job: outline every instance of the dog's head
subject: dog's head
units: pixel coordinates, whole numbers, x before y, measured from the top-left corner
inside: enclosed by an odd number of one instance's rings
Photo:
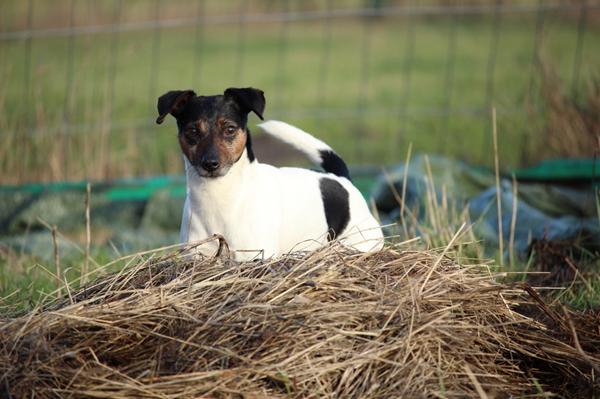
[[[169,91],[160,97],[157,105],[159,116],[156,121],[159,125],[169,113],[177,120],[179,142],[183,153],[201,177],[217,177],[224,176],[229,170],[241,157],[250,139],[247,127],[248,114],[252,111],[261,119],[265,106],[264,93],[260,90],[252,88],[228,88],[223,95],[205,96],[197,96],[193,90],[187,90]]]

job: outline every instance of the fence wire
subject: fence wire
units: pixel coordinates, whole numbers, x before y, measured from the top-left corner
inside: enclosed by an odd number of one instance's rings
[[[581,5],[568,2],[548,2],[544,1],[537,5],[523,4],[500,4],[496,2],[492,4],[442,5],[407,5],[371,8],[338,9],[309,11],[286,11],[261,14],[207,15],[202,20],[202,24],[207,25],[229,24],[242,22],[247,23],[265,23],[298,22],[326,19],[340,19],[362,17],[381,17],[438,16],[491,14],[495,12],[502,14],[527,14],[541,11],[548,12],[555,12],[581,10],[582,15],[587,11],[598,9],[600,5],[583,0]],[[118,32],[145,31],[159,26],[164,29],[194,26],[198,23],[197,18],[175,18],[161,21],[153,20],[127,23],[123,24],[115,23],[100,25],[84,26],[73,29],[66,27],[35,29],[28,25],[28,29],[4,32],[0,32],[0,40],[12,40],[33,37],[54,37],[74,35],[89,35]],[[32,12],[32,0],[28,8]]]
[[[19,110],[32,110],[35,83],[34,44],[38,41],[65,39],[64,76],[60,124],[37,125],[31,112],[22,112],[21,120],[2,126],[2,135],[19,128],[29,134],[73,134],[99,130],[109,138],[115,129],[132,129],[138,133],[148,127],[152,118],[141,118],[138,113],[125,118],[116,88],[120,81],[120,67],[129,61],[123,55],[123,36],[135,33],[143,34],[143,40],[151,43],[147,67],[147,97],[153,99],[161,88],[159,82],[172,72],[164,65],[164,39],[168,32],[189,28],[193,43],[190,66],[180,70],[189,71],[189,86],[200,87],[214,79],[206,60],[213,44],[208,36],[213,27],[231,27],[235,40],[227,50],[232,55],[230,61],[223,61],[224,69],[231,62],[231,81],[237,84],[254,80],[248,68],[262,50],[248,39],[255,33],[275,25],[276,46],[274,50],[271,103],[277,104],[273,113],[278,116],[321,121],[337,121],[351,118],[358,127],[353,130],[353,162],[380,161],[379,156],[369,155],[368,145],[375,138],[363,135],[371,118],[387,119],[388,134],[384,148],[386,162],[398,158],[397,149],[405,145],[415,118],[438,118],[443,132],[431,150],[443,152],[458,140],[452,133],[453,117],[461,116],[481,120],[481,131],[490,130],[488,111],[497,106],[499,115],[514,115],[520,125],[527,125],[531,115],[541,110],[535,94],[535,83],[540,70],[536,69],[544,42],[548,15],[571,14],[572,23],[576,25],[569,83],[571,90],[577,94],[582,82],[582,66],[589,51],[586,46],[590,12],[600,10],[599,4],[585,0],[578,2],[539,2],[522,4],[502,0],[481,4],[455,4],[419,5],[408,2],[393,5],[341,8],[338,0],[324,0],[316,10],[298,10],[293,0],[283,0],[275,12],[255,13],[252,0],[240,0],[236,12],[224,15],[211,14],[208,9],[209,0],[196,0],[185,18],[163,18],[169,3],[164,0],[148,2],[153,19],[141,21],[123,21],[123,14],[128,2],[113,0],[111,23],[96,25],[77,25],[76,16],[80,1],[70,0],[64,13],[68,17],[66,26],[37,29],[34,25],[37,1],[27,0],[25,28],[0,32],[0,48],[22,47],[22,65],[12,65],[13,70],[22,68],[22,93]],[[531,37],[532,47],[522,103],[497,104],[499,58],[498,58],[507,18],[529,16],[535,20]],[[77,102],[78,75],[85,66],[79,64],[84,38],[103,35],[109,38],[105,85],[94,85],[94,96],[102,94],[104,111],[101,122],[75,120],[73,110]],[[478,105],[462,102],[457,81],[460,47],[466,38],[459,33],[460,25],[475,18],[485,18],[489,28],[489,40],[481,51],[486,53],[483,99]],[[424,94],[415,91],[413,83],[421,68],[428,67],[418,58],[420,34],[418,20],[436,17],[445,23],[445,38],[438,57],[444,61],[437,72],[440,82],[430,103],[414,102]],[[345,40],[335,36],[336,25],[353,23],[361,39],[354,44],[357,69],[355,98],[343,106],[328,107],[328,99],[339,94],[333,84],[337,47]],[[314,61],[312,105],[293,105],[297,58],[292,58],[291,42],[299,30],[306,29],[306,23],[318,23],[318,34],[310,40],[318,40],[318,59]],[[373,61],[375,50],[380,51],[381,30],[395,27],[401,32],[388,51],[402,60],[394,66],[399,83],[397,95],[384,102],[373,102],[373,84],[379,77]],[[490,154],[489,135],[482,134],[480,154]],[[521,135],[518,147],[526,149],[531,137]],[[6,65],[12,62],[6,58],[1,62]],[[519,161],[527,162],[525,153]],[[154,112],[149,105],[145,112]],[[212,56],[222,56],[211,50]]]

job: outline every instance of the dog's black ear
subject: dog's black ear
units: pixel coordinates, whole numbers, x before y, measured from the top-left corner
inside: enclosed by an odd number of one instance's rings
[[[262,121],[265,107],[265,101],[264,92],[261,90],[249,87],[250,88],[229,88],[224,91],[224,97],[233,99],[240,107],[245,112],[254,112]]]
[[[196,96],[196,93],[192,90],[178,90],[176,91],[170,91],[159,97],[157,107],[159,116],[156,120],[156,124],[161,124],[166,116],[169,113],[176,117],[190,99]]]

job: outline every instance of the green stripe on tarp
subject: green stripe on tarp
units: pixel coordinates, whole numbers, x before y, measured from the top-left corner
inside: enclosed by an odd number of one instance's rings
[[[571,181],[575,180],[582,181],[597,182],[600,178],[600,159],[561,159],[545,160],[534,166],[527,168],[515,170],[515,178],[523,180],[550,181],[559,181],[557,180]]]
[[[164,175],[145,178],[118,179],[108,182],[92,182],[92,191],[95,198],[100,198],[110,201],[142,201],[147,200],[158,191],[165,191],[175,198],[185,197],[186,191],[185,177],[181,175]],[[87,183],[86,181],[72,182],[32,183],[20,185],[0,185],[0,194],[22,193],[27,194],[37,194],[76,191],[85,192]],[[369,194],[376,181],[376,178],[379,168],[356,168],[355,172],[351,172],[354,177],[353,182],[366,198]]]
[[[158,190],[165,190],[175,197],[181,197],[185,196],[185,178],[182,176],[157,176],[153,177],[129,179],[119,179],[108,182],[92,182],[92,188],[94,196],[99,196],[111,201],[134,200],[146,200]],[[21,193],[32,194],[53,193],[69,191],[85,191],[87,183],[86,181],[72,182],[33,183],[21,185],[4,185],[0,186],[0,194]]]
[[[186,193],[185,180],[184,176],[158,176],[153,178],[139,179],[113,184],[111,188],[105,192],[106,197],[112,201],[135,200],[145,200],[152,196],[157,190],[166,191],[173,197],[184,197]]]

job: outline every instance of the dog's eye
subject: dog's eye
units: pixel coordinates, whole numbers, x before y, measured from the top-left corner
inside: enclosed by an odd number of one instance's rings
[[[198,137],[200,133],[198,129],[194,128],[190,128],[185,132],[184,137],[185,141],[190,145],[196,145],[197,143],[197,137]]]
[[[228,126],[225,130],[225,134],[229,136],[231,136],[236,133],[237,129],[235,126]]]
[[[187,133],[184,137],[186,142],[190,145],[192,146],[197,144],[197,140],[189,135]]]

